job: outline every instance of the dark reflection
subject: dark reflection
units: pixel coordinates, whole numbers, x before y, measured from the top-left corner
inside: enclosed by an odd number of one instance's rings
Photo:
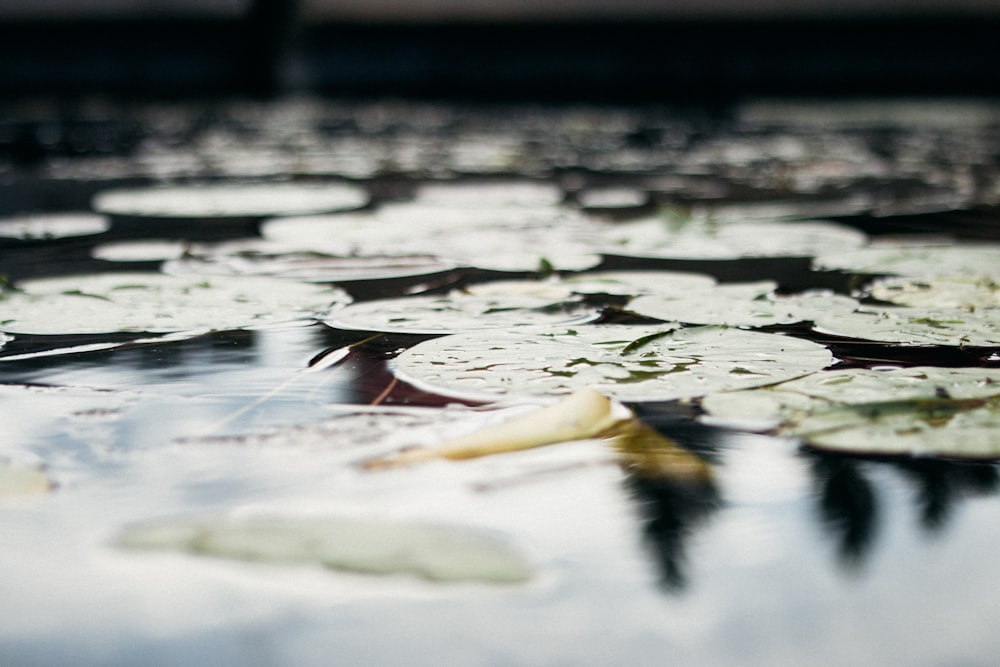
[[[878,529],[879,511],[876,489],[864,473],[861,462],[847,458],[815,454],[812,458],[811,467],[817,489],[816,498],[821,519],[836,544],[841,564],[853,569],[861,566],[870,553]]]
[[[684,418],[685,408],[678,404],[638,405],[634,409],[641,421],[634,437],[630,437],[618,447],[621,461],[627,473],[625,484],[635,501],[642,520],[643,540],[660,570],[660,583],[665,591],[675,593],[685,590],[688,584],[686,544],[688,540],[723,504],[718,488],[713,480],[711,461],[718,461],[718,449],[713,430]]]
[[[925,529],[935,532],[943,528],[953,514],[958,501],[968,497],[996,494],[1000,485],[1000,476],[995,466],[990,464],[947,461],[931,461],[911,460],[897,464],[903,475],[916,489],[914,499],[918,506],[920,522]]]
[[[710,479],[701,481],[660,479],[631,474],[627,477],[626,484],[636,501],[643,522],[643,539],[655,560],[660,572],[660,582],[664,590],[673,593],[684,591],[688,586],[686,544],[688,539],[722,504],[718,489]]]
[[[804,449],[804,455],[808,457],[815,482],[817,509],[824,525],[837,546],[841,563],[851,569],[857,569],[871,554],[882,522],[876,484],[871,480],[874,467],[894,469],[914,488],[913,498],[921,527],[932,533],[940,532],[956,512],[961,500],[970,497],[996,494],[1000,488],[1000,475],[994,463],[955,461],[935,459],[899,459],[848,457]]]

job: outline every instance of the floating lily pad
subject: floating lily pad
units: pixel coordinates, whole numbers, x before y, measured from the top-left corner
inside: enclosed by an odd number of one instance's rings
[[[242,217],[266,217],[286,215],[299,215],[355,209],[368,203],[368,194],[360,187],[343,183],[261,183],[255,184],[229,183],[114,189],[99,193],[91,204],[97,212],[114,215],[177,218]]]
[[[466,207],[553,206],[559,204],[563,197],[562,191],[554,184],[532,181],[490,181],[486,182],[447,182],[422,184],[417,190],[415,196],[416,201],[423,205]]]
[[[396,204],[365,214],[310,216],[265,221],[261,230],[264,237],[289,249],[310,250],[337,256],[432,256],[457,265],[509,271],[564,270],[582,270],[594,267],[602,260],[598,251],[582,238],[594,233],[596,223],[555,207],[454,208]]]
[[[821,315],[829,316],[837,312],[852,312],[859,303],[850,297],[819,291],[787,296],[773,293],[774,283],[763,281],[754,283],[732,283],[674,293],[640,296],[629,302],[629,309],[638,314],[667,321],[678,321],[694,324],[712,324],[747,327],[756,327],[810,321]]]
[[[678,259],[734,259],[750,257],[807,257],[837,249],[847,250],[860,247],[866,242],[865,234],[847,226],[821,221],[715,223],[675,216],[653,218],[615,225],[607,232],[601,248],[607,253],[627,256]]]
[[[153,273],[134,272],[84,275],[24,281],[18,285],[19,291],[0,294],[0,330],[15,333],[48,334],[69,334],[123,332],[167,332],[210,329],[219,330],[256,327],[287,322],[308,320],[329,309],[332,304],[347,304],[351,299],[344,291],[329,287],[290,282],[276,286],[273,281],[262,278],[184,278]]]
[[[104,215],[81,212],[79,213],[57,213],[39,214],[0,219],[0,238],[24,240],[43,240],[97,235],[110,229],[110,220]]]
[[[400,379],[428,390],[471,400],[490,400],[513,395],[561,395],[589,387],[621,401],[657,401],[692,398],[715,391],[768,384],[810,373],[828,366],[834,358],[825,347],[808,341],[779,335],[716,327],[681,328],[667,324],[659,326],[597,325],[576,327],[526,327],[510,331],[469,332],[425,341],[403,352],[394,362],[393,370]]]
[[[984,346],[1000,345],[1000,310],[983,309],[975,312],[957,308],[944,308],[886,307],[862,306],[851,312],[834,312],[818,315],[814,321],[816,330],[841,336],[909,345]]]
[[[530,579],[533,573],[524,558],[502,540],[492,535],[464,527],[378,518],[320,516],[316,517],[276,517],[184,519],[137,525],[125,530],[116,543],[126,549],[179,551],[204,556],[287,565],[298,564],[315,564],[335,570],[382,575],[407,574],[438,582],[477,581],[496,583],[520,583]]]
[[[334,257],[320,253],[299,250],[289,251],[264,240],[191,247],[186,256],[165,262],[161,269],[165,273],[181,276],[264,276],[309,282],[339,282],[420,276],[455,268],[454,263],[446,262],[431,256],[404,255],[398,256],[364,256]]]
[[[333,328],[403,333],[431,334],[515,327],[544,324],[580,324],[596,320],[600,314],[600,309],[586,306],[579,298],[556,301],[548,298],[527,296],[477,296],[459,293],[441,296],[416,296],[360,302],[332,310],[322,321]]]
[[[837,371],[826,371],[766,388],[711,394],[701,401],[711,421],[763,430],[776,429],[778,433],[798,437],[815,447],[862,454],[926,455],[979,458],[1000,458],[1000,440],[996,437],[1000,424],[1000,369],[915,367],[883,370],[852,369]]]
[[[179,258],[185,253],[187,246],[186,242],[166,239],[149,239],[140,241],[121,241],[110,243],[100,244],[91,251],[91,255],[97,259],[114,262],[150,262],[171,260]]]
[[[1000,284],[989,278],[978,278],[971,276],[934,276],[922,278],[893,277],[876,280],[868,287],[872,296],[881,300],[908,306],[931,308],[958,308],[971,311],[983,308],[1000,308]]]
[[[815,258],[814,265],[822,269],[835,269],[864,273],[889,274],[912,276],[956,275],[994,277],[1000,276],[1000,245],[985,243],[931,243],[882,241],[874,242],[870,246],[849,251],[830,250],[822,253]]]
[[[541,280],[494,281],[470,285],[463,289],[468,293],[476,296],[507,295],[517,294],[553,298],[565,298],[575,294],[607,294],[623,296],[664,292],[669,293],[678,293],[715,285],[715,279],[705,274],[668,271],[617,271],[613,272],[593,272],[555,276]]]
[[[53,483],[41,468],[16,465],[8,461],[0,459],[0,499],[29,495],[44,494],[55,488]]]

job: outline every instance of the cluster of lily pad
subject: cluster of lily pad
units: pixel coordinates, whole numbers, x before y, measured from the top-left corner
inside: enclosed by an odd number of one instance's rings
[[[665,211],[613,223],[582,210],[599,206],[577,193],[575,205],[553,184],[502,182],[481,186],[445,183],[417,188],[410,201],[370,203],[362,187],[338,183],[174,186],[103,192],[93,204],[101,219],[246,217],[261,221],[259,237],[223,242],[97,245],[96,260],[126,264],[111,272],[22,280],[0,292],[0,345],[20,336],[124,333],[160,335],[165,342],[213,330],[310,325],[369,332],[436,335],[401,352],[389,364],[395,379],[444,397],[496,406],[528,402],[536,414],[477,429],[454,441],[397,447],[365,465],[369,471],[439,458],[459,459],[593,437],[611,442],[621,464],[644,475],[710,475],[710,466],[637,422],[624,403],[690,401],[711,421],[796,438],[813,447],[852,453],[1000,458],[1000,376],[995,370],[931,368],[843,369],[823,339],[826,333],[894,345],[997,347],[999,248],[985,245],[878,243],[846,225],[810,220],[729,221],[714,215]],[[504,544],[458,529],[336,517],[293,519],[214,517],[134,525],[118,541],[125,548],[179,549],[199,554],[282,562],[313,562],[340,569],[411,573],[437,580],[524,581],[531,569]],[[841,270],[862,275],[861,288],[851,295],[818,289],[786,294],[775,281],[720,282],[708,274],[665,270],[603,271],[595,268],[609,257],[722,262],[747,258],[815,257],[816,270]],[[455,289],[357,301],[337,283],[438,274],[462,267],[533,274],[461,285]],[[41,471],[0,462],[0,490],[48,490],[53,486]],[[33,222],[9,221],[33,239],[48,234]],[[133,261],[162,261],[160,271],[127,270]],[[63,229],[65,220],[51,220],[51,230]]]

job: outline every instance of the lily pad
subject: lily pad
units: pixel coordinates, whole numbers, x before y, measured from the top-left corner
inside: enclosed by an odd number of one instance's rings
[[[403,352],[393,361],[393,370],[400,379],[433,392],[466,399],[489,401],[507,396],[567,394],[588,387],[621,401],[658,401],[693,398],[718,390],[760,386],[807,374],[828,366],[834,360],[828,350],[819,344],[786,336],[717,327],[682,327],[666,324],[658,326],[598,325],[576,327],[525,327],[509,331],[485,331],[452,335],[422,342]]]
[[[1000,369],[916,367],[884,370],[851,369],[823,372],[766,388],[711,394],[701,401],[711,422],[762,430],[775,430],[780,434],[798,437],[814,447],[861,454],[1000,458],[1000,441],[996,436],[1000,421]]]
[[[750,257],[808,257],[835,249],[849,250],[862,246],[867,240],[864,234],[852,228],[834,223],[819,221],[715,223],[683,217],[659,217],[614,225],[605,234],[601,249],[610,254],[638,257],[676,259],[736,259]]]
[[[494,270],[534,271],[544,267],[559,270],[582,270],[595,267],[601,260],[598,250],[580,239],[593,232],[595,223],[557,207],[453,208],[398,204],[383,207],[373,213],[309,216],[265,221],[260,231],[266,239],[291,249],[321,252],[335,256],[404,256],[423,255],[436,257],[445,262]]]
[[[202,556],[287,565],[316,564],[331,569],[358,573],[384,575],[407,574],[438,582],[476,581],[511,584],[524,582],[532,577],[531,568],[522,556],[501,539],[490,534],[458,526],[370,517],[328,516],[268,517],[181,519],[136,525],[126,530],[116,543],[124,549],[180,551]]]
[[[184,278],[153,273],[134,272],[98,274],[31,280],[18,284],[19,290],[0,295],[0,330],[15,333],[38,334],[70,334],[124,332],[150,332],[159,333],[194,330],[218,330],[248,328],[313,319],[319,313],[328,311],[331,304],[347,304],[351,298],[340,289],[294,282],[281,283],[280,288],[266,278]]]
[[[191,247],[186,256],[165,262],[161,269],[165,273],[181,276],[263,276],[308,282],[343,282],[420,276],[455,268],[454,263],[446,262],[431,256],[404,255],[396,256],[335,257],[321,253],[299,250],[289,251],[264,241],[241,242]]]
[[[553,276],[537,280],[504,280],[479,283],[466,286],[462,291],[476,296],[524,295],[557,299],[567,298],[575,294],[582,295],[606,294],[623,296],[662,292],[672,293],[707,287],[715,284],[715,279],[705,274],[668,271],[616,271],[612,272],[590,272]]]
[[[369,198],[367,192],[357,185],[334,183],[239,183],[129,188],[107,190],[96,195],[92,203],[94,210],[104,214],[166,218],[252,217],[291,216],[354,209],[367,205]]]
[[[27,241],[79,237],[95,235],[105,232],[110,228],[110,221],[107,216],[93,213],[80,212],[78,213],[59,213],[37,214],[0,219],[0,237]]]
[[[985,309],[973,312],[957,308],[944,308],[886,307],[862,306],[851,312],[832,312],[816,316],[814,323],[817,331],[841,336],[909,345],[984,346],[1000,345],[1000,310]]]
[[[553,206],[559,204],[563,197],[562,191],[556,185],[535,181],[515,180],[509,181],[427,183],[419,186],[415,194],[415,200],[422,205],[465,207],[484,207]]]
[[[893,241],[874,242],[867,247],[849,251],[829,250],[815,257],[814,264],[819,269],[835,269],[864,273],[891,274],[909,276],[961,275],[1000,278],[1000,245],[985,243],[932,243]]]
[[[342,329],[421,334],[453,333],[473,330],[505,328],[544,324],[580,324],[596,320],[600,315],[600,309],[586,306],[579,298],[556,301],[543,297],[521,296],[475,296],[458,292],[442,296],[419,295],[402,298],[382,299],[351,304],[331,311],[322,321],[329,326]]]
[[[675,293],[640,296],[629,302],[629,309],[638,314],[667,321],[678,321],[694,324],[712,324],[747,327],[755,327],[811,321],[820,316],[840,312],[850,312],[858,306],[858,302],[850,297],[819,291],[787,296],[773,293],[774,283],[764,281],[752,283],[733,283]]]
[[[872,296],[881,300],[908,306],[928,308],[958,308],[971,311],[984,308],[1000,308],[1000,284],[989,278],[979,278],[971,276],[932,276],[923,278],[896,277],[880,279],[873,282],[868,289]]]
[[[95,247],[91,252],[92,257],[105,261],[116,262],[151,262],[173,260],[183,256],[187,248],[186,242],[167,239],[149,239],[140,241],[123,241],[101,244]]]

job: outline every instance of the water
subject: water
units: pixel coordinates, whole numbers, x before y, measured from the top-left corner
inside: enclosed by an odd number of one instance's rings
[[[247,665],[324,664],[605,665],[613,663],[727,665],[989,665],[1000,651],[997,635],[1000,532],[997,467],[989,462],[843,456],[806,449],[793,440],[707,427],[694,421],[695,407],[670,403],[636,406],[638,416],[708,462],[713,475],[699,480],[622,469],[606,443],[591,440],[494,457],[369,473],[358,463],[437,429],[427,411],[466,414],[442,398],[395,382],[386,364],[398,351],[427,337],[335,330],[320,324],[302,323],[136,343],[137,334],[14,337],[0,349],[3,358],[92,343],[124,343],[114,349],[0,361],[1,457],[21,466],[41,464],[56,487],[50,494],[3,499],[0,510],[4,549],[0,550],[0,662],[12,665]],[[566,191],[615,180],[648,190],[653,199],[709,205],[723,188],[725,201],[835,200],[840,218],[869,231],[958,230],[964,237],[996,240],[996,164],[987,154],[998,138],[995,119],[960,128],[766,128],[767,123],[633,111],[517,110],[513,113],[317,103],[282,107],[232,107],[226,112],[257,128],[257,140],[235,145],[298,178],[317,179],[317,163],[360,184],[379,202],[404,201],[434,172],[518,176],[562,184]],[[432,583],[404,576],[373,576],[296,566],[118,549],[113,542],[128,526],[161,518],[325,514],[427,521],[488,531],[524,554],[535,574],[528,584]],[[130,178],[231,177],[220,143],[238,122],[201,126],[198,107],[177,107],[172,125],[150,109],[130,111],[149,124],[139,145],[75,151],[64,141],[28,162],[11,151],[2,196],[8,211],[86,208],[90,194]],[[245,236],[255,220],[219,225],[209,219],[141,228],[129,220],[96,237],[3,242],[0,269],[9,279],[121,269],[88,254],[96,244],[139,237],[206,238]],[[663,268],[707,271],[722,280],[774,279],[788,292],[818,286],[847,293],[858,278],[838,271],[813,272],[807,260],[669,261],[608,258],[601,268]],[[829,343],[843,366],[913,365],[996,366],[996,348],[909,348],[824,336],[793,326],[783,330]],[[466,268],[415,277],[343,285],[359,299],[510,276]],[[659,140],[641,150],[624,139],[653,118]],[[356,343],[338,364],[309,372],[318,354]],[[381,426],[368,414],[396,410],[399,426]],[[947,194],[960,210],[926,211]],[[898,214],[873,217],[873,202]],[[336,422],[353,405],[363,414]],[[607,321],[630,321],[612,308]],[[766,151],[763,161],[740,146]],[[869,162],[850,152],[864,146]],[[676,180],[663,191],[664,172]]]

